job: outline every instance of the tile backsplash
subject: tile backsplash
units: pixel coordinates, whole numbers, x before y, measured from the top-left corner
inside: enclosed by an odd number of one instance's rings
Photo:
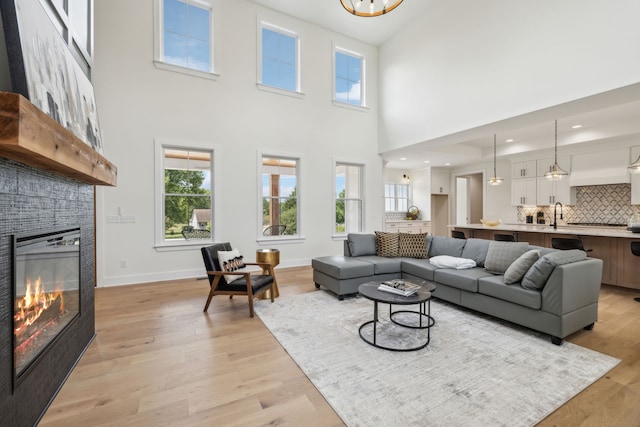
[[[576,187],[576,205],[563,207],[563,220],[558,219],[558,224],[575,223],[601,223],[627,225],[630,216],[635,213],[640,213],[640,206],[631,205],[631,184],[612,184],[608,185],[586,186]],[[534,207],[517,207],[518,222],[525,222],[527,214],[533,214],[535,223],[536,212],[540,211],[544,212],[546,224],[553,223],[553,206],[546,205]]]

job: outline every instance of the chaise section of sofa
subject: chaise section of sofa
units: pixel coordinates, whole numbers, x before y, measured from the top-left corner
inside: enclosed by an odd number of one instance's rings
[[[424,240],[426,258],[377,256],[376,234],[350,234],[344,244],[344,255],[320,257],[312,259],[313,275],[316,288],[324,287],[333,292],[342,300],[345,295],[356,294],[361,283],[401,278],[418,282],[429,281],[435,283],[434,297],[536,330],[550,335],[554,344],[561,344],[564,338],[582,328],[591,329],[597,319],[598,300],[602,273],[602,260],[588,258],[582,251],[559,251],[521,243],[495,242],[482,239],[456,239],[439,236],[426,236]],[[434,266],[436,257],[472,260],[475,267],[460,269]],[[513,272],[506,272],[510,266],[521,262],[520,258],[531,258],[514,283]]]

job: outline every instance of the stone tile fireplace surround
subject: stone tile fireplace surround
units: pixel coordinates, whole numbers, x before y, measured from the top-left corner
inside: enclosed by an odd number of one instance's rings
[[[0,277],[0,415],[0,424],[12,426],[31,426],[36,424],[95,334],[94,313],[94,187],[0,157],[0,269],[3,273]],[[12,238],[15,234],[36,232],[78,225],[81,229],[80,257],[81,290],[80,315],[49,348],[43,359],[36,363],[24,379],[14,386],[13,375],[13,311]]]

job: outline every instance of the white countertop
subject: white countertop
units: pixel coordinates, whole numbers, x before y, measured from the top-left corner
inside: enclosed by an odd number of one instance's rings
[[[560,225],[555,230],[552,225],[546,224],[501,224],[497,226],[488,226],[481,224],[465,224],[463,225],[450,225],[447,227],[452,228],[483,229],[522,232],[534,232],[554,234],[563,234],[592,236],[615,237],[640,239],[640,233],[633,233],[627,230],[624,226],[618,227],[577,226],[571,225]]]

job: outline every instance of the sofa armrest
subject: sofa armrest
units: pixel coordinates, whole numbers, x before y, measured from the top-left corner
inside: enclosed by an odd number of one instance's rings
[[[556,266],[542,291],[542,310],[560,316],[578,309],[598,302],[602,276],[603,260],[589,258],[585,260],[563,265]]]

